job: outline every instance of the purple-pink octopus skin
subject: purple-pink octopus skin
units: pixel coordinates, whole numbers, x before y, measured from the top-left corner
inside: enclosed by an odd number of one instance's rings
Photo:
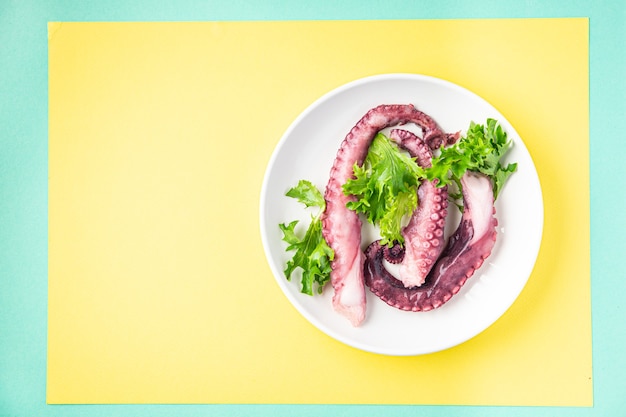
[[[326,209],[322,216],[322,230],[324,238],[335,253],[334,259],[331,264],[331,284],[334,291],[332,303],[335,310],[347,318],[353,326],[359,326],[365,318],[366,310],[366,300],[363,270],[365,257],[361,247],[361,222],[357,214],[346,207],[347,202],[355,200],[353,196],[348,196],[343,193],[342,186],[347,180],[353,177],[353,166],[362,164],[367,154],[370,144],[377,133],[384,128],[411,123],[421,127],[423,140],[431,146],[437,147],[449,140],[449,136],[443,132],[432,118],[417,109],[412,105],[401,105],[382,105],[369,110],[357,123],[345,137],[338,151],[330,172],[330,177],[325,191]]]
[[[496,230],[497,222],[491,181],[483,175],[467,172],[461,179],[463,191],[464,208],[461,220],[457,229],[449,239],[446,247],[428,275],[424,284],[418,287],[407,288],[385,269],[383,261],[385,248],[381,246],[379,241],[372,243],[367,249],[364,275],[366,284],[374,294],[393,307],[409,311],[427,311],[440,307],[451,299],[482,264],[491,253],[496,241]]]
[[[431,269],[440,255],[445,245],[444,228],[446,221],[448,201],[447,187],[437,187],[435,181],[428,181],[424,180],[418,189],[418,206],[402,233],[404,240],[404,256],[398,270],[400,280],[405,287],[413,287],[422,285]],[[427,168],[432,165],[432,150],[422,139],[410,131],[398,129],[393,129],[390,133],[390,138],[407,150],[421,167]]]

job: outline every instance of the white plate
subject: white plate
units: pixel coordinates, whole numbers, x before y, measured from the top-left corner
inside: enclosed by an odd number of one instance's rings
[[[386,74],[357,80],[335,89],[313,103],[289,127],[275,149],[267,168],[262,188],[260,210],[260,225],[265,253],[276,280],[285,295],[299,312],[322,332],[346,344],[365,351],[390,355],[418,355],[450,348],[475,336],[495,322],[513,303],[525,285],[534,266],[540,245],[543,226],[543,205],[539,179],[533,162],[522,140],[504,116],[479,96],[457,85],[436,78],[413,74]],[[302,230],[308,225],[311,213],[294,199],[285,196],[285,192],[301,179],[312,181],[323,193],[336,152],[346,134],[368,110],[380,104],[412,104],[432,117],[447,132],[466,131],[471,121],[484,124],[487,118],[497,119],[514,144],[505,161],[518,163],[518,170],[507,181],[496,203],[497,217],[499,222],[496,246],[486,262],[451,300],[440,308],[427,312],[405,312],[389,306],[367,290],[367,311],[365,321],[358,327],[354,327],[331,307],[332,289],[329,283],[322,295],[310,296],[300,293],[300,279],[295,273],[290,282],[285,279],[283,269],[292,252],[287,253],[278,224],[300,219]],[[363,231],[365,245],[375,239],[373,229]]]

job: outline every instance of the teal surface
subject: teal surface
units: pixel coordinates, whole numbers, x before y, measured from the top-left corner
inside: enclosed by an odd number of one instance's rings
[[[626,275],[618,264],[625,254],[626,216],[620,211],[626,204],[624,189],[626,145],[626,54],[626,3],[622,0],[588,1],[543,1],[449,0],[428,2],[421,0],[366,0],[302,2],[298,0],[232,1],[227,2],[180,0],[175,2],[153,1],[34,1],[0,0],[0,416],[244,416],[315,416],[322,415],[359,416],[617,416],[626,415],[626,354]],[[47,273],[47,21],[184,21],[227,20],[408,19],[508,18],[512,17],[590,17],[590,110],[591,240],[594,406],[581,408],[559,407],[370,406],[350,405],[110,405],[82,406],[46,405]]]

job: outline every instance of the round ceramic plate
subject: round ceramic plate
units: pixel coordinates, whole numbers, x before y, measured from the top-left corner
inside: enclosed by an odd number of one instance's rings
[[[475,336],[495,322],[513,303],[525,285],[534,266],[540,245],[543,226],[543,206],[540,185],[536,169],[525,145],[510,123],[490,104],[475,94],[455,84],[436,78],[413,74],[386,74],[353,81],[326,94],[311,105],[291,124],[278,144],[267,167],[262,188],[260,210],[260,225],[265,253],[278,285],[295,308],[319,330],[346,344],[365,351],[389,355],[418,355],[450,348]],[[465,133],[471,121],[482,124],[490,117],[497,120],[514,143],[504,162],[518,162],[518,171],[509,177],[496,202],[498,238],[492,254],[454,297],[440,308],[427,312],[407,312],[390,307],[367,290],[367,319],[358,327],[353,327],[348,320],[336,313],[331,305],[332,287],[328,283],[322,295],[308,296],[300,292],[299,276],[295,272],[291,281],[287,281],[283,272],[286,263],[294,253],[287,251],[278,224],[300,219],[301,233],[309,223],[313,209],[306,209],[297,200],[284,196],[301,178],[313,182],[323,193],[334,158],[344,137],[368,110],[382,104],[412,104],[435,119],[444,131]],[[365,245],[377,238],[375,229],[365,224],[363,234]],[[447,234],[457,227],[459,214],[449,216]]]

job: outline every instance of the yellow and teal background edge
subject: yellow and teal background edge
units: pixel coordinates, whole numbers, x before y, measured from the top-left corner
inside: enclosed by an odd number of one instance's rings
[[[621,373],[626,369],[624,324],[626,285],[617,262],[626,253],[622,235],[626,230],[626,219],[619,211],[626,199],[622,190],[625,170],[621,159],[626,153],[623,137],[626,130],[626,57],[623,47],[626,40],[626,4],[618,0],[590,2],[452,1],[433,2],[402,0],[333,2],[326,0],[309,4],[292,0],[244,1],[227,2],[183,0],[169,3],[141,0],[133,3],[121,1],[82,2],[78,1],[9,1],[0,4],[0,416],[150,416],[325,415],[360,416],[378,415],[479,416],[594,416],[619,415],[623,412],[626,381]],[[107,405],[85,406],[46,405],[47,277],[48,94],[47,21],[182,21],[418,19],[588,17],[590,30],[590,109],[591,253],[594,395],[594,407],[482,407],[436,406],[294,405]]]

